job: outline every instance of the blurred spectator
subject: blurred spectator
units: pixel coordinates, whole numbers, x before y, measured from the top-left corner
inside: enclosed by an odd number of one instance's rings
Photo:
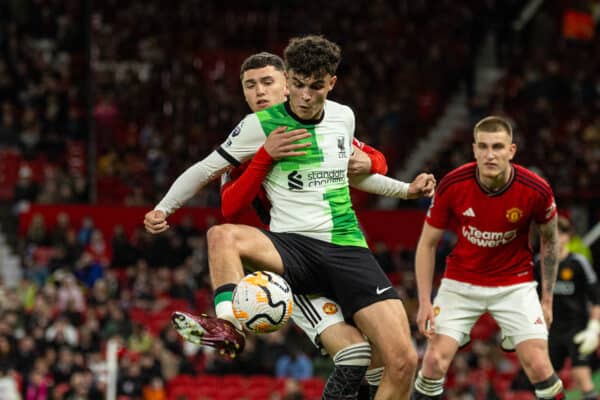
[[[277,377],[287,377],[299,380],[303,380],[312,377],[313,371],[312,363],[309,357],[298,348],[289,348],[288,353],[280,356],[276,362],[275,373]]]

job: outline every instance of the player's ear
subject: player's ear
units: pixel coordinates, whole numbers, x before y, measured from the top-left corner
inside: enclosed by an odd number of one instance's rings
[[[512,160],[514,157],[516,153],[517,149],[517,145],[515,143],[511,143],[510,148],[510,155],[509,160]]]
[[[328,91],[334,90],[333,89],[337,81],[337,76],[335,75],[330,78]]]
[[[284,74],[284,94],[287,98],[289,95],[288,76],[288,75],[287,71],[285,71]]]

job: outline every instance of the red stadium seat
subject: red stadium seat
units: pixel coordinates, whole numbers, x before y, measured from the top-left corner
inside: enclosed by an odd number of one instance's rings
[[[221,381],[219,385],[221,387],[236,387],[243,388],[247,387],[247,385],[246,378],[240,375],[233,374],[229,375],[224,375],[221,379]]]

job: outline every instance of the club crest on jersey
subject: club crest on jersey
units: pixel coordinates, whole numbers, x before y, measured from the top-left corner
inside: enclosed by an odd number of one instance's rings
[[[518,208],[514,207],[506,211],[506,218],[507,218],[509,222],[514,223],[518,222],[522,217],[523,215],[523,211]]]
[[[342,159],[347,158],[347,156],[345,146],[345,137],[343,136],[338,136],[337,138],[338,154],[338,158]]]
[[[560,276],[561,280],[568,281],[572,280],[573,278],[574,273],[572,269],[570,268],[565,268],[560,271]]]
[[[433,309],[434,318],[435,317],[436,317],[440,314],[441,310],[439,306],[435,306]]]
[[[337,311],[337,306],[333,303],[328,302],[324,304],[323,304],[322,308],[324,313],[328,315],[332,315],[336,313]]]

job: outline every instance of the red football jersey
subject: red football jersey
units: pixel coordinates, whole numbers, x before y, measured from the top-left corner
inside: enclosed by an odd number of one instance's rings
[[[543,224],[552,219],[556,213],[556,207],[552,191],[547,182],[537,175],[521,166],[512,163],[512,176],[506,186],[498,192],[490,192],[479,183],[476,171],[476,162],[464,165],[450,172],[441,180],[427,214],[426,222],[435,228],[456,230],[458,241],[446,260],[445,277],[459,281],[484,286],[504,286],[534,280],[532,252],[529,241],[529,230],[532,222]]]

